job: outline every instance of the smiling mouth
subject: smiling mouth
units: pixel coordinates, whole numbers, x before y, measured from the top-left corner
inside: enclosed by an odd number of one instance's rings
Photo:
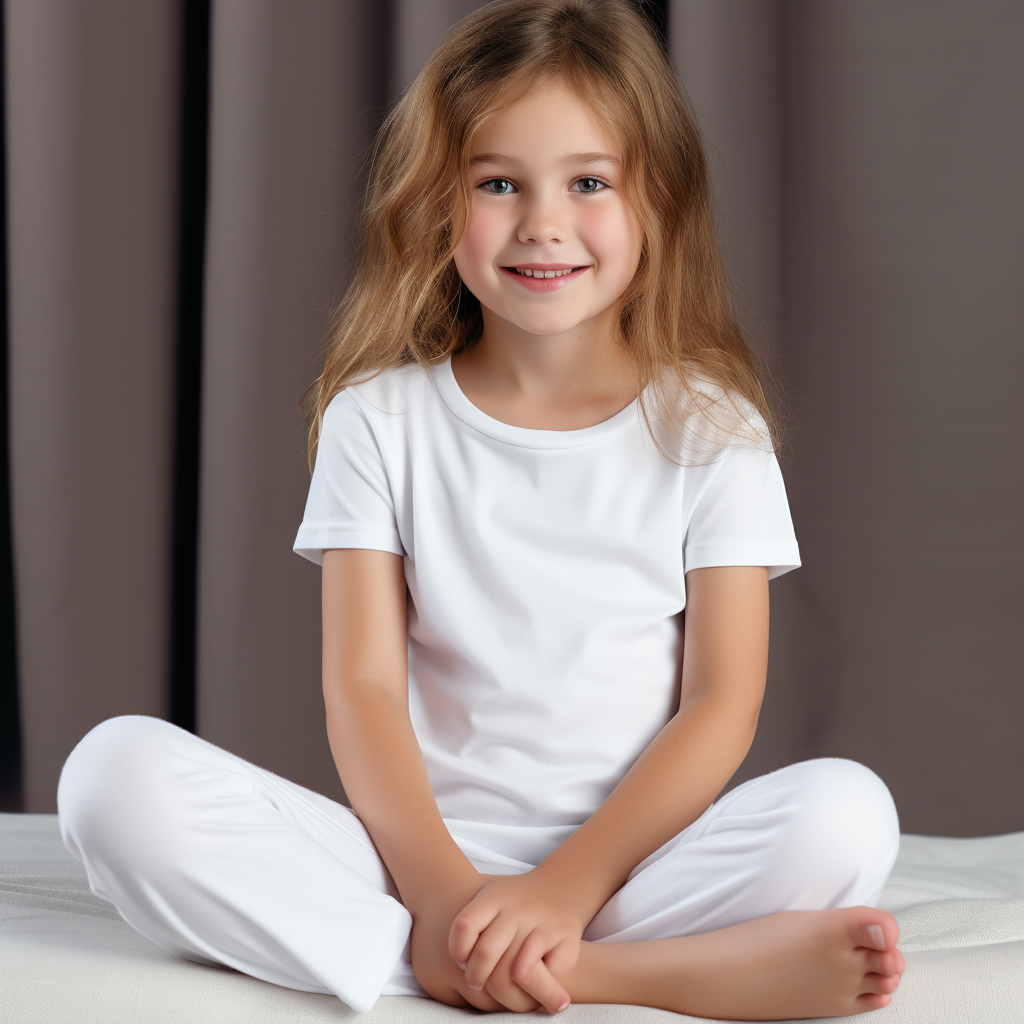
[[[513,271],[521,276],[551,279],[564,276],[572,273],[577,270],[586,269],[586,265],[556,270],[545,270],[521,269],[517,267],[506,267],[502,269]]]

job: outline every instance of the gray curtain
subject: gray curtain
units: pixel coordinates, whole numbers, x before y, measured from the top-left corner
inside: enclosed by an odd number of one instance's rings
[[[11,489],[25,810],[52,810],[58,771],[68,751],[91,724],[118,713],[167,714],[168,686],[174,379],[179,20],[176,3],[57,2],[24,0],[5,4]]]
[[[1010,0],[903,0],[670,0],[669,44],[708,139],[721,215],[721,238],[749,334],[787,387],[796,423],[784,467],[805,566],[773,583],[773,654],[757,741],[734,782],[808,756],[851,756],[875,769],[893,790],[904,831],[969,835],[1024,829],[1024,702],[1019,637],[1024,609],[1021,344],[1023,8]],[[182,80],[182,4],[176,0],[6,0],[5,15],[11,479],[25,810],[50,811],[62,759],[90,726],[115,713],[171,714],[171,602]],[[195,729],[203,736],[315,790],[342,796],[326,742],[319,682],[319,572],[289,551],[308,487],[300,393],[317,374],[325,312],[345,282],[354,246],[352,212],[365,176],[364,153],[386,107],[406,86],[447,27],[479,4],[422,0],[350,4],[327,0],[216,0],[212,3],[196,602]]]

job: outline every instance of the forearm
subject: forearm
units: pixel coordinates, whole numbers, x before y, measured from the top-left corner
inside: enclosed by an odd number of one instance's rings
[[[692,698],[660,732],[597,811],[535,870],[563,886],[586,924],[613,893],[622,886],[635,866],[698,818],[720,792],[745,757],[753,739],[758,711],[742,701],[711,694]]]
[[[404,904],[415,914],[416,908],[456,880],[476,876],[475,869],[455,843],[444,824],[434,798],[423,758],[404,703],[393,691],[372,681],[348,682],[343,693],[326,699],[328,737],[338,770],[353,808],[367,829],[397,885]]]

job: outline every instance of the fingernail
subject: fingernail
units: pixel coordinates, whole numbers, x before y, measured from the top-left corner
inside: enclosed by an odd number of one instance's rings
[[[467,965],[464,963],[457,962],[457,965],[460,969],[465,970]]]
[[[467,983],[469,988],[478,992],[483,990],[483,985],[479,986]]]
[[[868,925],[865,929],[876,949],[883,950],[886,948],[885,938],[882,928],[878,925]]]
[[[570,1001],[567,1001],[561,1005],[556,1011],[556,1013],[561,1013],[565,1011],[570,1005]]]

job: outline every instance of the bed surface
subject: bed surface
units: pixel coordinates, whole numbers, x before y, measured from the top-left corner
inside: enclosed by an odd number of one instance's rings
[[[55,815],[0,814],[0,1020],[7,1024],[271,1024],[320,1024],[358,1020],[362,1024],[449,1024],[486,1019],[474,1011],[460,1010],[415,997],[383,997],[367,1015],[354,1015],[335,997],[295,992],[233,972],[186,962],[158,948],[123,923],[113,906],[90,894],[83,870],[61,844]],[[900,854],[879,905],[895,914],[901,929],[900,947],[907,959],[907,971],[890,1007],[854,1019],[891,1024],[1016,1024],[1024,1021],[1024,832],[999,836],[965,839],[903,835]],[[684,1024],[698,1019],[643,1007],[574,1004],[560,1019],[567,1024]],[[492,1014],[485,1020],[501,1024],[548,1015]]]

